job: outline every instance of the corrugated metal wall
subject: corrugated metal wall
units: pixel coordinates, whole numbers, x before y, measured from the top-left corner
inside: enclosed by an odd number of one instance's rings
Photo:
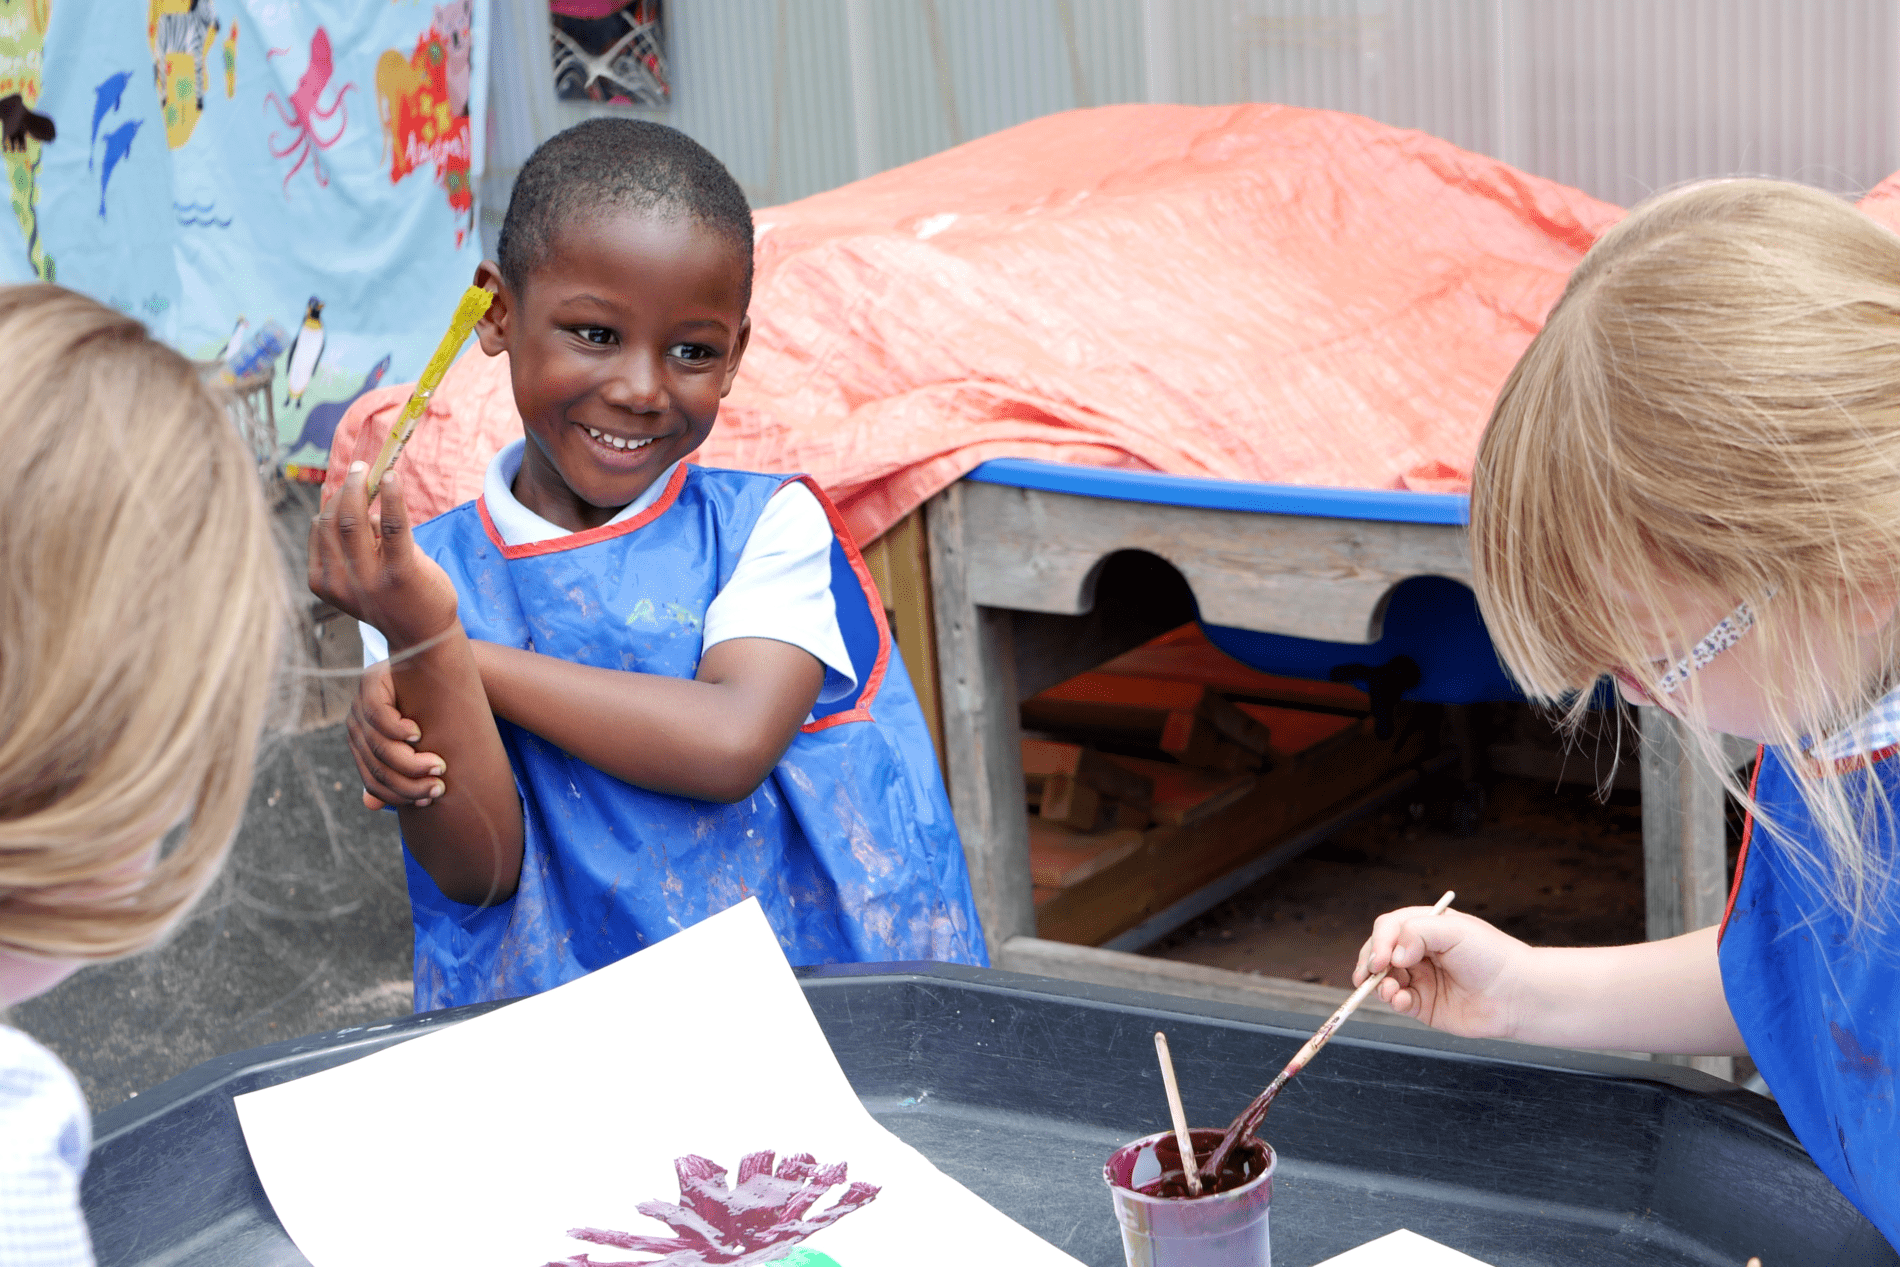
[[[1500,155],[1517,164],[1626,204],[1657,188],[1698,176],[1743,172],[1800,179],[1842,192],[1862,191],[1900,166],[1896,145],[1896,106],[1900,108],[1900,7],[1883,0],[1602,0],[1586,6],[1521,2],[1511,38]]]
[[[667,0],[675,102],[657,117],[695,136],[729,165],[757,206],[792,200],[1055,110],[1139,100],[1211,104],[1256,100],[1344,110],[1423,130],[1625,205],[1686,178],[1743,172],[1798,178],[1842,192],[1861,191],[1900,165],[1900,4],[1893,0]],[[544,0],[497,0],[486,220],[492,230],[514,171],[536,141],[598,109],[553,100]]]

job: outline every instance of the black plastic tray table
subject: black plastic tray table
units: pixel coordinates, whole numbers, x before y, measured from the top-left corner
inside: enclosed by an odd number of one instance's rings
[[[1279,1267],[1305,1267],[1403,1226],[1497,1266],[1742,1263],[1755,1254],[1769,1267],[1857,1267],[1900,1263],[1893,1251],[1811,1164],[1770,1101],[1688,1069],[1353,1023],[1281,1096],[1263,1132],[1281,1153],[1272,1214],[1274,1257]],[[1167,1030],[1194,1125],[1224,1125],[1311,1033],[1311,1018],[953,965],[903,964],[800,970],[804,990],[847,1076],[879,1121],[998,1208],[1091,1267],[1116,1267],[1124,1261],[1100,1166],[1116,1145],[1168,1126],[1151,1033]],[[214,1060],[100,1115],[83,1195],[101,1267],[269,1267],[306,1262],[280,1228],[250,1163],[232,1097],[336,1065],[502,1005],[484,1005],[294,1040]]]

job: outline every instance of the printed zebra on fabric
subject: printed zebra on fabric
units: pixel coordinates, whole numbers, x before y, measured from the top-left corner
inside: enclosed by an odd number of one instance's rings
[[[168,12],[159,14],[154,44],[155,65],[159,75],[161,100],[164,96],[163,69],[165,58],[171,53],[184,53],[190,57],[197,70],[198,107],[202,109],[205,90],[205,53],[212,36],[220,29],[215,13],[214,0],[191,0],[186,12]]]

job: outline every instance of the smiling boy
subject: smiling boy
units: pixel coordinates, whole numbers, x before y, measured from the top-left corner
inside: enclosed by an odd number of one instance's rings
[[[862,562],[834,510],[809,481],[689,466],[738,370],[748,340],[753,226],[742,194],[720,163],[680,133],[652,123],[601,119],[582,124],[541,146],[517,178],[497,254],[475,277],[496,296],[478,334],[487,355],[506,353],[525,436],[490,463],[481,497],[409,532],[399,479],[384,482],[379,517],[365,505],[365,472],[354,469],[312,528],[311,588],[367,623],[366,647],[394,658],[367,672],[349,732],[369,798],[399,808],[416,929],[417,1010],[536,992],[618,959],[749,896],[758,897],[793,963],[986,958],[964,861],[924,722]]]

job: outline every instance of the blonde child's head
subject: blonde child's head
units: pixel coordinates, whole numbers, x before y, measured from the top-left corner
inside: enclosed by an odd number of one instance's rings
[[[1604,236],[1579,265],[1547,323],[1504,385],[1474,469],[1471,526],[1477,594],[1502,656],[1529,695],[1583,712],[1593,684],[1608,673],[1687,720],[1712,759],[1717,731],[1745,734],[1798,753],[1805,744],[1848,725],[1895,682],[1891,621],[1900,587],[1900,239],[1833,195],[1765,179],[1695,185],[1650,199]],[[1797,757],[1793,764],[1825,838],[1824,857],[1807,856],[1850,912],[1868,918],[1883,879],[1860,846],[1871,806],[1853,801],[1819,765]],[[1757,620],[1745,637],[1670,692],[1663,679],[1673,663],[1745,601]]]
[[[102,960],[144,949],[162,936],[199,896],[221,863],[242,811],[283,634],[288,593],[253,463],[220,402],[186,359],[151,339],[137,321],[56,286],[0,286],[0,498],[0,955],[17,973],[23,963]]]

